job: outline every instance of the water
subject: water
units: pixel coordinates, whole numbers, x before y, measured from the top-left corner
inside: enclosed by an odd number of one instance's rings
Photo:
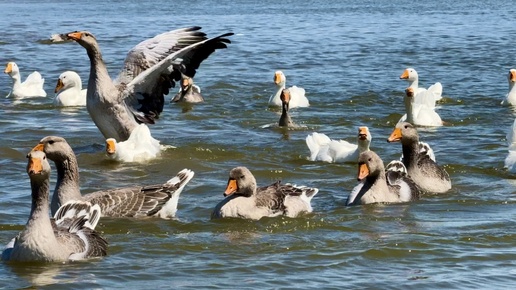
[[[516,180],[502,168],[506,153],[505,136],[516,115],[510,108],[498,105],[507,91],[506,73],[514,66],[514,9],[504,1],[366,1],[339,1],[320,5],[309,1],[198,1],[108,1],[86,1],[82,3],[23,1],[0,3],[2,32],[0,40],[0,63],[15,60],[24,75],[38,69],[46,79],[45,89],[51,96],[59,73],[73,68],[86,81],[90,65],[84,49],[76,44],[49,45],[42,41],[52,34],[85,29],[96,34],[111,75],[116,76],[127,51],[138,42],[170,29],[199,24],[211,36],[230,31],[236,33],[228,49],[217,52],[202,64],[195,79],[203,91],[207,103],[190,107],[167,104],[159,122],[151,128],[153,135],[164,144],[178,146],[164,152],[162,158],[145,164],[119,164],[108,161],[102,151],[103,138],[84,109],[60,109],[53,107],[51,97],[17,103],[10,99],[0,99],[0,184],[0,243],[6,244],[24,226],[31,206],[25,155],[45,135],[63,135],[78,154],[83,192],[128,185],[162,183],[186,166],[197,173],[182,194],[176,220],[102,219],[98,228],[110,243],[109,256],[98,260],[64,264],[13,266],[0,263],[0,288],[102,289],[117,288],[293,288],[465,288],[504,287],[514,284],[516,249],[514,228]],[[399,156],[401,145],[384,142],[404,110],[402,98],[406,83],[397,78],[406,67],[415,67],[425,88],[437,81],[443,83],[445,99],[438,112],[449,125],[441,128],[420,130],[421,139],[432,145],[440,164],[444,165],[453,180],[453,189],[445,195],[424,197],[418,202],[397,205],[344,207],[344,200],[356,183],[356,166],[351,164],[327,164],[307,161],[306,135],[314,131],[326,133],[333,138],[353,141],[358,126],[368,125],[373,136],[372,147],[386,162]],[[313,200],[314,213],[300,218],[268,218],[257,221],[233,220],[210,220],[211,209],[222,199],[229,169],[241,164],[250,168],[261,185],[279,180],[318,187],[320,192]],[[272,76],[278,68],[287,74],[287,84],[305,87],[312,107],[292,111],[294,121],[307,127],[291,131],[261,127],[278,121],[279,111],[267,108],[267,100],[274,90]],[[9,77],[0,76],[0,97],[8,94],[11,85]]]

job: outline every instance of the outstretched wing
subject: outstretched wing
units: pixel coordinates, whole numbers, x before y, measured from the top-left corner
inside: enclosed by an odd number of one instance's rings
[[[175,86],[175,82],[180,80],[182,75],[193,77],[202,62],[215,50],[225,48],[230,41],[226,37],[233,33],[227,33],[211,39],[206,39],[205,34],[196,30],[200,28],[195,27],[185,30],[179,30],[177,34],[171,33],[170,38],[177,37],[174,46],[165,51],[161,42],[155,38],[143,42],[133,49],[126,60],[126,64],[118,80],[119,86],[125,93],[124,99],[139,122],[152,124],[162,111],[164,104],[164,96],[169,93],[169,89]],[[155,49],[149,50],[153,45],[157,45]]]

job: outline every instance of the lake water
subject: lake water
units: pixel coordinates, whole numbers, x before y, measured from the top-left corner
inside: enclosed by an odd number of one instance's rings
[[[0,288],[97,289],[124,288],[134,289],[181,288],[241,289],[446,288],[506,288],[516,282],[516,237],[514,224],[516,213],[516,179],[502,167],[507,151],[505,138],[516,112],[499,104],[508,90],[506,75],[515,65],[514,7],[506,1],[407,1],[403,0],[383,1],[298,1],[82,1],[75,4],[62,1],[19,1],[1,1],[0,65],[16,60],[24,77],[36,69],[44,76],[48,98],[19,102],[0,98],[0,244],[5,244],[23,228],[30,210],[30,184],[25,170],[27,153],[44,135],[64,136],[78,154],[83,192],[129,185],[162,183],[186,166],[197,173],[181,196],[176,220],[102,219],[98,227],[109,242],[109,255],[103,259],[63,264],[0,265]],[[52,106],[53,89],[61,71],[76,70],[86,83],[90,65],[84,49],[77,44],[48,45],[45,41],[51,34],[87,29],[97,36],[111,75],[116,76],[128,50],[141,41],[165,31],[192,25],[200,25],[211,36],[231,31],[235,33],[229,48],[212,54],[199,68],[195,81],[202,89],[206,103],[189,107],[167,104],[159,121],[151,127],[152,135],[164,144],[177,146],[164,152],[161,158],[145,164],[119,164],[108,161],[103,152],[103,139],[85,109],[60,109]],[[305,136],[314,131],[354,142],[358,126],[368,126],[373,136],[372,147],[386,162],[399,157],[402,146],[385,142],[403,111],[403,94],[407,84],[398,78],[406,67],[414,67],[419,73],[421,87],[441,81],[445,97],[437,113],[449,124],[437,129],[420,129],[420,137],[434,148],[438,162],[449,172],[454,186],[450,192],[437,196],[424,196],[420,201],[408,204],[345,207],[345,199],[356,183],[356,165],[309,162]],[[266,218],[259,221],[233,220],[209,220],[212,209],[222,198],[230,168],[241,165],[249,167],[261,186],[277,180],[318,187],[320,191],[312,201],[314,213],[298,218]],[[312,107],[292,110],[293,120],[307,127],[288,131],[262,126],[277,122],[280,112],[267,106],[268,97],[274,92],[273,75],[278,68],[286,72],[287,84],[305,87]],[[12,81],[5,75],[0,77],[0,96],[8,95]]]

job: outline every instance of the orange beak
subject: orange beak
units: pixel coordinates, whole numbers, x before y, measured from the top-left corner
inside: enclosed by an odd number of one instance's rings
[[[238,191],[238,186],[236,180],[234,179],[229,179],[227,187],[224,193],[224,196],[228,196],[233,194]]]
[[[82,33],[80,32],[75,32],[67,34],[68,37],[74,40],[76,40],[76,41],[81,39],[82,35]]]
[[[392,132],[390,136],[387,140],[389,142],[396,142],[401,140],[402,138],[402,132],[400,128],[395,128],[393,132]]]
[[[12,71],[12,63],[9,62],[6,66],[5,71],[4,69],[4,73],[11,73]]]
[[[275,73],[274,80],[275,84],[278,85],[281,81],[281,77],[280,73]]]
[[[510,73],[510,81],[512,82],[516,82],[516,72],[515,70],[511,70]]]
[[[40,158],[36,158],[30,157],[29,160],[29,162],[27,166],[27,173],[31,174],[31,175],[35,174],[39,174],[42,172],[43,168],[43,166]]]
[[[58,79],[55,89],[55,93],[58,93],[64,86],[64,85],[61,79]]]
[[[369,170],[366,164],[364,163],[360,164],[359,163],[358,172],[357,180],[360,181],[361,181],[369,175]]]
[[[358,132],[358,137],[362,140],[363,140],[367,139],[368,133],[368,128],[366,127],[359,127]]]
[[[40,151],[44,152],[44,144],[40,143],[39,144],[34,147],[33,147],[31,151]]]
[[[110,155],[115,153],[116,151],[116,141],[112,138],[110,138],[106,140],[106,153]]]
[[[405,70],[400,77],[400,79],[408,79],[409,77],[409,71],[407,70]]]

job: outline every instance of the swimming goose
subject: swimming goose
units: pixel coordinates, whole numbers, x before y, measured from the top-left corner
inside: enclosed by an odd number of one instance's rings
[[[368,127],[358,127],[357,144],[352,144],[344,140],[332,140],[324,134],[315,132],[306,137],[306,143],[310,151],[310,155],[309,160],[314,161],[322,161],[332,163],[351,162],[356,163],[359,154],[367,150],[368,152],[372,137],[368,129]]]
[[[442,99],[442,86],[440,82],[438,82],[426,89],[418,86],[418,74],[416,70],[412,68],[406,68],[400,77],[400,79],[403,79],[409,82],[409,87],[414,90],[415,100],[414,102],[417,104],[424,104],[431,108],[435,107],[435,102]]]
[[[276,93],[271,96],[269,100],[269,106],[282,106],[282,102],[280,97],[282,92],[286,87],[286,77],[282,71],[276,71],[274,77],[274,82],[277,87]],[[305,89],[295,86],[293,86],[288,88],[291,95],[290,108],[303,107],[309,107],[309,102],[305,94]]]
[[[504,167],[508,169],[510,173],[511,172],[516,172],[516,120],[515,120],[506,136],[508,147],[508,152],[509,152],[504,162]]]
[[[425,104],[417,104],[415,101],[415,92],[413,88],[409,87],[405,91],[406,93],[404,99],[406,114],[400,118],[399,122],[408,122],[418,126],[432,126],[434,127],[443,125],[443,122],[440,117],[435,111],[435,107],[430,107]]]
[[[72,201],[63,205],[56,213],[52,221],[49,217],[49,189],[50,167],[44,152],[32,152],[27,155],[28,159],[27,172],[30,178],[32,193],[32,205],[30,215],[25,228],[13,239],[2,253],[2,260],[8,261],[41,262],[62,262],[70,260],[80,260],[92,257],[106,256],[107,252],[107,242],[94,230],[100,217],[100,209],[98,205],[92,206],[89,202]]]
[[[413,201],[419,199],[420,194],[420,190],[416,183],[408,177],[406,170],[402,163],[398,161],[390,162],[388,168],[387,172],[380,157],[374,151],[366,151],[361,153],[358,159],[358,176],[357,178],[360,183],[353,189],[348,198],[346,205],[353,205],[379,203],[396,203]]]
[[[389,142],[394,142],[401,141],[403,154],[403,163],[406,167],[409,175],[411,178],[422,190],[433,193],[443,193],[451,189],[451,181],[448,173],[425,153],[421,153],[419,149],[419,137],[416,129],[412,124],[405,122],[397,124],[395,129],[387,140]]]
[[[111,80],[101,54],[96,38],[89,32],[72,32],[67,34],[62,38],[74,40],[86,49],[90,62],[90,73],[87,91],[87,109],[92,119],[105,138],[114,138],[119,141],[124,141],[128,139],[132,131],[140,123],[153,124],[162,111],[164,104],[164,95],[169,94],[169,89],[175,85],[175,81],[179,81],[182,75],[193,77],[203,60],[216,50],[226,48],[229,41],[226,37],[234,34],[228,33],[209,39],[204,33],[199,31],[200,27],[190,27],[163,33],[140,43],[130,50],[125,60],[124,67],[115,82]]]
[[[80,76],[76,72],[72,71],[64,71],[59,77],[55,89],[56,97],[55,95],[54,104],[57,106],[86,106],[86,98],[87,90],[82,88],[82,84]]]
[[[183,76],[181,80],[180,90],[174,97],[171,101],[172,102],[198,103],[205,102],[201,94],[201,90],[199,86],[198,86],[193,83],[193,79],[187,76]]]
[[[153,138],[147,124],[139,124],[132,132],[128,140],[122,142],[118,142],[113,138],[106,139],[106,153],[109,158],[122,162],[144,162],[155,158],[160,155],[161,149],[160,141]]]
[[[181,170],[177,175],[163,184],[144,186],[135,186],[97,191],[81,196],[79,180],[79,170],[76,157],[72,149],[64,138],[53,136],[47,136],[40,141],[39,144],[32,149],[34,151],[44,151],[49,159],[54,162],[58,172],[57,180],[51,203],[52,212],[55,212],[60,205],[65,203],[70,200],[84,200],[100,206],[102,212],[102,216],[111,217],[141,217],[156,216],[166,219],[174,217],[177,210],[178,200],[181,192],[194,175],[193,171],[186,169]]]
[[[503,105],[516,105],[516,90],[515,86],[516,80],[516,69],[510,69],[508,76],[509,90],[505,98],[501,103]]]
[[[281,93],[280,97],[282,104],[282,113],[280,117],[278,125],[281,127],[297,127],[297,125],[293,123],[289,113],[289,110],[291,98],[290,90],[288,89],[283,89]]]
[[[35,71],[28,76],[24,82],[21,82],[21,75],[18,67],[15,62],[8,62],[4,71],[7,74],[12,78],[13,82],[13,86],[11,91],[7,97],[19,98],[17,99],[32,97],[46,97],[47,95],[43,87],[44,85],[44,79],[39,72]]]
[[[311,200],[317,193],[319,189],[302,186],[298,186],[290,184],[280,184],[280,181],[267,186],[257,188],[256,180],[252,173],[245,167],[236,167],[230,171],[227,187],[224,193],[225,199],[216,206],[212,214],[212,218],[223,218],[230,217],[257,220],[263,217],[272,217],[280,215],[284,215],[288,217],[296,217],[301,214],[307,212],[312,212]]]

